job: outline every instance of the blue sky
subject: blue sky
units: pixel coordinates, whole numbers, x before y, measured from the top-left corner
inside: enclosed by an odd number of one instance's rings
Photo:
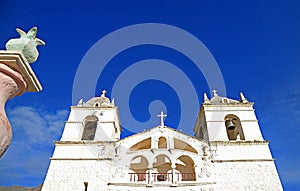
[[[282,1],[216,1],[136,1],[130,0],[125,2],[113,1],[70,1],[43,3],[36,1],[11,1],[5,0],[0,2],[0,49],[3,49],[8,38],[19,37],[14,28],[19,27],[27,31],[34,26],[38,27],[38,37],[46,42],[46,47],[39,47],[40,57],[32,66],[44,89],[38,93],[26,93],[9,101],[5,107],[13,129],[13,141],[8,151],[0,160],[0,185],[13,185],[36,186],[43,182],[53,150],[53,141],[60,138],[72,101],[74,80],[78,67],[88,50],[103,37],[118,29],[135,24],[148,23],[161,23],[181,28],[198,38],[209,50],[218,64],[226,86],[226,95],[231,98],[238,99],[241,90],[250,101],[255,102],[255,108],[264,138],[271,141],[270,147],[285,190],[297,190],[300,186],[300,165],[299,143],[300,133],[298,129],[300,122],[300,21],[300,1]],[[128,66],[141,60],[152,59],[164,60],[173,64],[186,74],[195,88],[200,104],[203,92],[210,92],[205,76],[182,53],[166,47],[154,45],[143,45],[130,47],[117,55],[106,65],[97,82],[95,95],[100,95],[103,88],[107,89],[109,97],[115,81]],[[146,79],[133,88],[128,101],[131,113],[137,121],[144,122],[151,128],[153,123],[147,123],[151,116],[158,113],[157,108],[149,109],[149,104],[155,100],[161,100],[164,104],[158,103],[168,114],[166,124],[177,129],[182,108],[178,105],[192,102],[188,100],[181,100],[171,85],[154,79]],[[191,133],[194,121],[190,121],[184,131]],[[197,116],[192,111],[189,116]],[[139,130],[127,128],[134,132]],[[121,115],[121,120],[126,121]]]

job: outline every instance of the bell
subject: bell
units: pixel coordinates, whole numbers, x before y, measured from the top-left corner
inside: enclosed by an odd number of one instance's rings
[[[234,123],[233,124],[232,120],[229,120],[229,121],[227,126],[228,130],[234,130],[236,127]]]

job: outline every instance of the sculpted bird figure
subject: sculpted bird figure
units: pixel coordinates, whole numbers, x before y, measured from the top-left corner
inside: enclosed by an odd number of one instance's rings
[[[18,28],[15,30],[19,33],[20,37],[21,38],[10,39],[6,44],[6,49],[9,50],[16,51],[20,51],[24,56],[29,63],[32,63],[36,61],[38,57],[39,54],[37,48],[35,48],[39,45],[45,45],[45,42],[38,38],[36,38],[37,31],[37,27],[33,27],[27,33],[22,30]]]

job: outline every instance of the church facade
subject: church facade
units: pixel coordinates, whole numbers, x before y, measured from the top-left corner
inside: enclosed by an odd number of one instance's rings
[[[261,190],[278,191],[283,190],[268,144],[269,142],[263,138],[260,129],[253,107],[253,103],[247,101],[241,92],[239,101],[220,96],[213,90],[213,96],[210,100],[204,93],[204,99],[194,127],[194,136],[186,134],[164,125],[163,119],[165,115],[161,112],[161,125],[120,140],[121,131],[118,109],[113,102],[105,96],[105,92],[99,97],[93,98],[86,102],[80,101],[77,106],[71,106],[71,111],[60,141],[55,141],[55,148],[42,190],[43,191],[140,191],[144,190],[185,191],[254,191]]]

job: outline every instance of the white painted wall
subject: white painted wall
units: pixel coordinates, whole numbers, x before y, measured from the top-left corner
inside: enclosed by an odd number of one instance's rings
[[[52,160],[43,185],[42,191],[84,191],[84,182],[88,182],[88,191],[107,191],[108,187],[107,183],[109,178],[109,173],[111,165],[111,160]]]
[[[254,110],[251,104],[244,104],[240,105],[203,105],[204,108],[203,111],[205,115],[207,128],[208,129],[209,141],[228,141],[228,139],[225,124],[225,117],[230,114],[233,114],[239,117],[245,136],[245,140],[263,140],[259,126],[255,115]]]
[[[215,176],[219,177],[216,190],[222,190],[227,191],[231,190],[240,191],[262,191],[260,190],[269,191],[278,191],[283,190],[275,167],[274,162],[224,162],[220,163],[215,163]]]

